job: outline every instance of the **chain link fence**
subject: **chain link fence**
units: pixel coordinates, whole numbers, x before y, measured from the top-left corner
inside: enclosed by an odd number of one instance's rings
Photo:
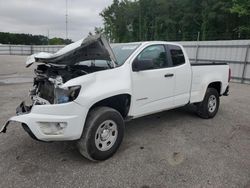
[[[237,82],[250,84],[250,40],[232,40],[230,41],[201,41],[197,42],[193,41],[191,42],[178,42],[183,45],[187,52],[191,62],[194,63],[205,63],[209,62],[222,63],[228,63],[232,71],[232,81]]]
[[[191,62],[196,63],[219,62],[228,63],[232,71],[232,81],[236,82],[245,83],[250,83],[250,40],[233,40],[229,41],[198,41],[200,42],[193,41],[189,41],[177,42],[183,45],[186,50]],[[65,46],[62,45],[0,45],[0,55],[30,55],[34,53],[41,52],[46,52],[53,53]]]
[[[4,44],[0,45],[0,55],[29,55],[40,52],[45,52],[54,53],[56,52],[63,47],[65,46],[63,45],[9,45]]]

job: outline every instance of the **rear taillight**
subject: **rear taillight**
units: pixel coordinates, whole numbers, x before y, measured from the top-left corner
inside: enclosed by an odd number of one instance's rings
[[[231,79],[231,69],[229,68],[228,81],[229,83]]]

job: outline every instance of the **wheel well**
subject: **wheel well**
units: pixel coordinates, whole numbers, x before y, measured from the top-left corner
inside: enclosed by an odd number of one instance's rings
[[[220,95],[221,87],[221,82],[213,82],[209,84],[208,87],[208,88],[212,88],[216,89],[219,95]]]
[[[114,96],[113,96],[102,100],[98,102],[93,105],[92,106],[89,111],[94,108],[100,106],[105,106],[113,108],[119,112],[123,117],[124,118],[126,117],[129,111],[130,107],[131,100],[131,96],[128,94],[122,94]]]

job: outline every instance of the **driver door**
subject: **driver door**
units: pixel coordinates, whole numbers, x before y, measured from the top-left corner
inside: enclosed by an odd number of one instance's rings
[[[136,117],[137,116],[141,116],[163,110],[173,107],[174,103],[173,97],[174,91],[175,77],[175,73],[173,68],[169,66],[165,45],[152,45],[143,49],[133,62],[143,60],[141,61],[149,60],[153,61],[153,65],[150,69],[138,71],[132,71],[132,90],[133,94],[132,101],[132,115]]]

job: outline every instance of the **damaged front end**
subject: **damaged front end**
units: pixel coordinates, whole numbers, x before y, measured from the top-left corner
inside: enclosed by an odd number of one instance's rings
[[[83,70],[79,69],[83,67],[62,67],[43,65],[38,65],[37,69],[35,69],[35,72],[36,76],[34,79],[34,86],[32,90],[30,90],[30,96],[32,100],[34,105],[57,104],[65,103],[70,102],[76,99],[80,91],[81,87],[82,86],[63,87],[63,84],[69,80],[87,74],[87,72]]]
[[[99,35],[94,36],[90,36],[83,40],[80,40],[65,47],[60,50],[54,54],[44,53],[39,53],[35,55],[29,57],[25,65],[29,66],[35,62],[41,63],[35,70],[36,77],[34,79],[34,88],[30,92],[31,97],[35,104],[57,104],[69,102],[74,100],[78,96],[81,86],[74,86],[67,88],[63,88],[63,84],[72,79],[78,77],[88,74],[116,67],[116,60],[112,50],[107,41],[103,36]]]
[[[80,138],[82,132],[83,126],[88,110],[74,101],[80,93],[82,85],[82,82],[71,82],[74,84],[64,84],[68,81],[95,72],[113,68],[116,66],[114,55],[106,39],[101,36],[90,36],[85,39],[78,41],[63,48],[54,54],[44,53],[40,53],[32,55],[27,58],[26,66],[28,67],[34,63],[39,63],[34,71],[35,75],[34,80],[33,87],[30,91],[29,95],[32,103],[28,106],[24,101],[17,107],[16,112],[17,116],[11,117],[1,129],[0,133],[5,133],[10,122],[13,121],[20,122],[25,130],[32,138],[44,141],[63,140],[74,140]]]
[[[5,133],[7,129],[8,124],[12,121],[16,121],[16,117],[30,113],[30,112],[34,106],[43,105],[51,105],[67,103],[75,100],[80,92],[81,86],[77,85],[69,87],[63,87],[63,84],[69,80],[83,75],[87,74],[84,70],[83,72],[77,67],[73,67],[71,68],[52,66],[51,65],[39,64],[35,70],[35,75],[33,84],[33,88],[29,91],[29,95],[31,102],[22,101],[20,105],[16,109],[16,116],[12,117],[2,128],[0,132]],[[23,122],[22,125],[29,134],[31,132]],[[30,102],[32,104],[26,104]],[[31,138],[34,138],[33,134]]]

